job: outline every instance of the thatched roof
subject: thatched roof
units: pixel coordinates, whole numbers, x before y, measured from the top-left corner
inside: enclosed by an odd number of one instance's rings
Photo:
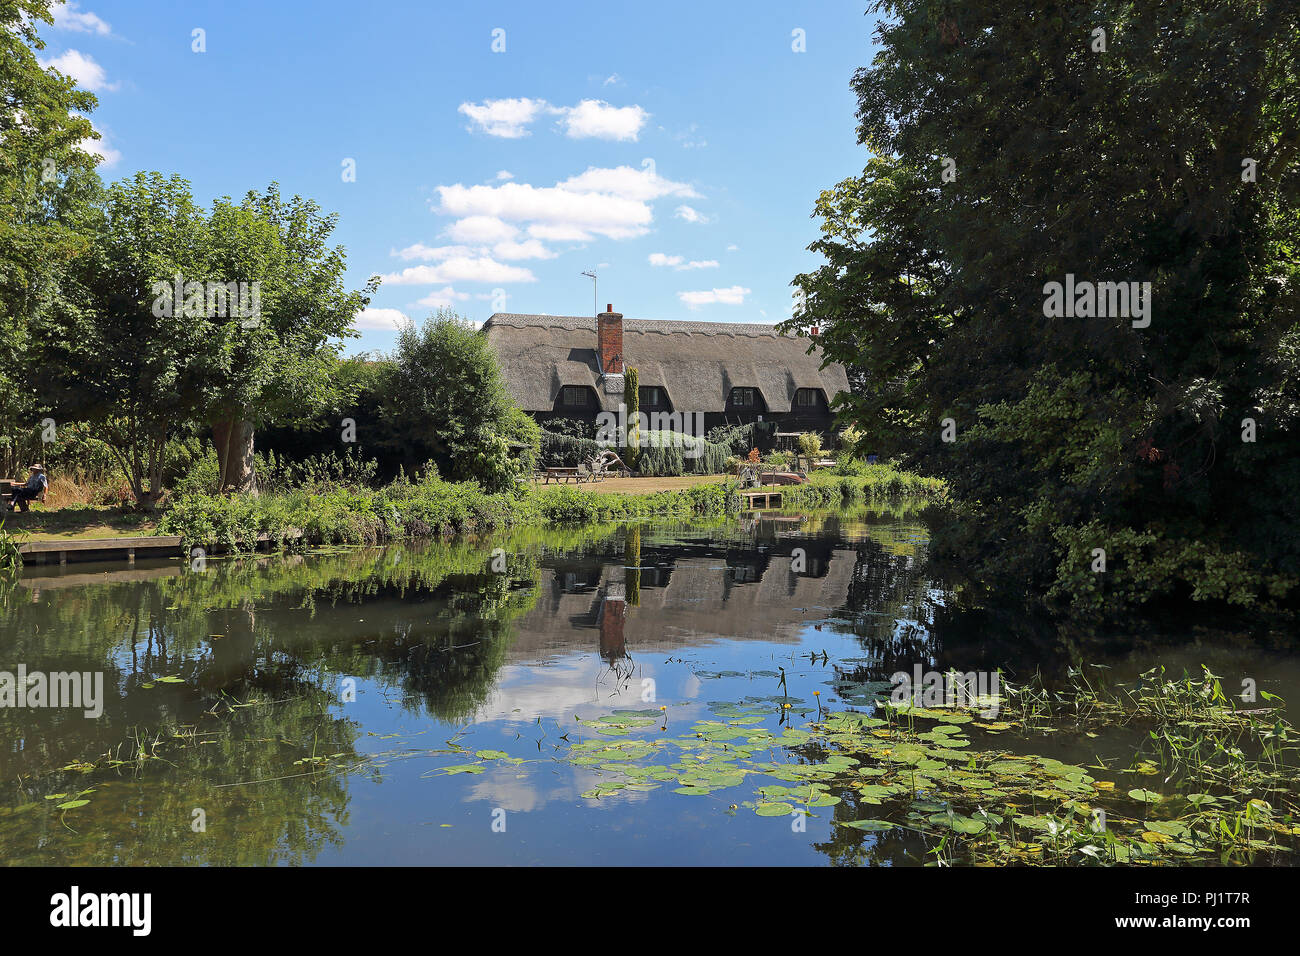
[[[633,319],[623,319],[623,356],[627,366],[638,370],[640,386],[663,386],[677,412],[721,412],[732,387],[757,387],[772,413],[790,412],[797,388],[822,389],[828,403],[849,387],[844,367],[833,363],[822,370],[820,352],[807,353],[807,340],[777,334],[772,325]],[[616,411],[622,394],[606,394],[599,380],[596,317],[585,317],[496,313],[484,324],[484,331],[495,350],[514,399],[527,411],[550,411],[563,385],[586,385],[596,391],[604,411]]]

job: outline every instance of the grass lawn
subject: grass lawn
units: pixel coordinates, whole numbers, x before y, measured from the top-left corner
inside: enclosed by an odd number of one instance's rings
[[[684,476],[611,478],[596,482],[568,483],[584,491],[595,493],[617,493],[646,494],[669,490],[678,490],[696,486],[724,482],[728,476],[722,475],[690,475]],[[547,487],[538,482],[536,487]]]
[[[4,513],[4,529],[22,541],[60,539],[78,539],[146,536],[153,533],[157,520],[153,517],[124,511],[120,508],[108,506],[80,506],[49,510],[36,503],[28,513],[12,512]]]

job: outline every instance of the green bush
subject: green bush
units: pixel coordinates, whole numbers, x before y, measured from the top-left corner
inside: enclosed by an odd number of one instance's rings
[[[848,469],[849,473],[841,472],[840,467],[816,471],[811,474],[807,483],[786,487],[783,492],[783,504],[794,507],[839,507],[849,502],[909,497],[939,503],[947,501],[947,490],[944,481],[900,471],[887,464],[868,465],[857,461]]]
[[[599,454],[602,449],[594,439],[576,438],[568,435],[542,431],[539,440],[539,467],[572,467]]]
[[[521,493],[490,494],[474,482],[451,483],[436,478],[415,482],[403,478],[382,489],[338,487],[326,491],[302,489],[258,496],[192,494],[173,505],[161,518],[156,533],[181,536],[186,547],[219,545],[234,551],[252,551],[262,539],[283,548],[316,544],[373,544],[385,541],[492,529],[525,523],[588,523],[656,516],[721,516],[739,509],[733,484],[713,484],[647,495],[591,492],[571,485],[524,489]]]
[[[705,437],[708,442],[724,446],[728,449],[730,453],[742,458],[747,455],[751,448],[756,447],[755,440],[755,423],[740,425],[728,425],[718,426],[710,430]]]
[[[639,461],[638,474],[645,476],[679,476],[689,474],[722,474],[727,472],[726,461],[729,451],[726,445],[711,443],[705,439],[668,431],[651,431],[643,434],[641,455]],[[692,457],[690,453],[698,450],[698,455]]]

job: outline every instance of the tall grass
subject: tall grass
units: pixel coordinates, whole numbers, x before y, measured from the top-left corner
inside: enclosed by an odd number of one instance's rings
[[[348,487],[300,489],[257,496],[192,494],[181,498],[165,512],[157,527],[157,534],[181,535],[187,547],[219,544],[235,551],[253,550],[260,541],[288,547],[311,544],[374,544],[395,539],[428,537],[452,533],[483,531],[532,523],[593,523],[654,516],[722,515],[739,507],[732,485],[714,484],[644,495],[620,493],[598,494],[571,487],[527,488],[516,493],[489,494],[472,482],[457,483],[429,477],[418,482],[402,479],[379,489]]]
[[[899,470],[888,464],[868,464],[852,459],[843,459],[835,467],[812,472],[807,484],[783,487],[783,506],[788,507],[838,507],[860,501],[906,498],[912,498],[934,503],[946,503],[948,496],[946,484],[941,480]]]

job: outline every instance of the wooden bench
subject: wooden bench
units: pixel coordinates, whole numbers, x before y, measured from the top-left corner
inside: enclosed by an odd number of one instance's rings
[[[0,479],[0,494],[4,499],[5,511],[14,511],[14,496],[17,491],[26,487],[25,482],[14,479]],[[46,499],[46,493],[47,489],[43,487],[36,497],[24,500],[18,504],[18,509],[23,512],[27,511],[30,503],[35,502],[44,503]]]

